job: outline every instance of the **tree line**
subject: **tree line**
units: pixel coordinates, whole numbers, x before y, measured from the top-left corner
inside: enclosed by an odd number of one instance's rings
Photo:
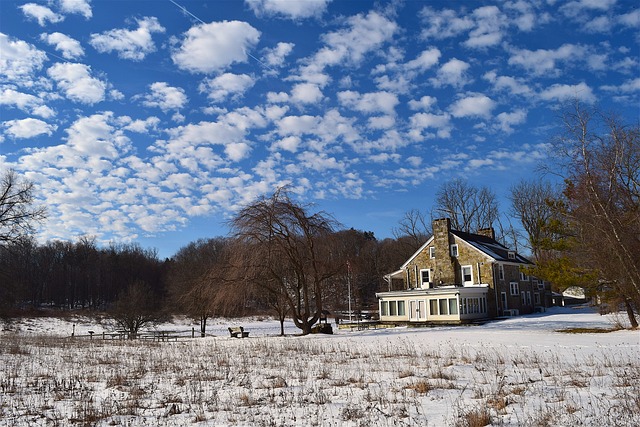
[[[519,182],[509,189],[509,209],[502,214],[495,193],[487,187],[478,187],[461,178],[440,184],[432,211],[408,210],[400,220],[391,238],[377,240],[372,232],[344,228],[333,216],[296,201],[285,186],[241,209],[229,223],[230,235],[198,240],[180,249],[171,259],[159,260],[155,251],[143,249],[134,244],[114,244],[102,249],[91,239],[84,238],[76,242],[50,242],[40,245],[30,238],[34,222],[43,221],[47,211],[33,204],[33,186],[10,171],[6,174],[0,190],[0,302],[3,310],[30,305],[116,311],[124,327],[133,328],[145,319],[150,322],[160,313],[184,313],[199,321],[202,335],[206,333],[207,320],[214,316],[232,316],[268,310],[280,319],[291,318],[301,331],[308,334],[327,310],[345,310],[349,287],[356,308],[375,307],[375,292],[388,289],[383,275],[395,270],[429,238],[432,218],[449,217],[453,228],[470,233],[489,226],[495,228],[498,241],[529,255],[537,264],[527,272],[548,281],[560,292],[570,286],[580,286],[603,301],[625,308],[632,326],[637,327],[635,315],[640,307],[640,138],[639,125],[624,125],[615,117],[575,105],[561,116],[563,130],[551,143],[552,151],[540,171],[560,179],[560,186],[541,179]]]

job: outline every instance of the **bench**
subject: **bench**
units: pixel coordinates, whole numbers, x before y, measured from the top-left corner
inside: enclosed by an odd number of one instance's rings
[[[236,338],[244,338],[249,336],[249,332],[244,331],[244,329],[241,325],[240,327],[229,327],[228,329],[230,333],[230,336]]]

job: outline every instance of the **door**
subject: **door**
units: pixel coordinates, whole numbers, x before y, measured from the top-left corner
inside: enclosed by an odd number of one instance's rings
[[[427,319],[426,302],[423,300],[409,300],[409,320],[415,322],[420,321],[424,321]]]

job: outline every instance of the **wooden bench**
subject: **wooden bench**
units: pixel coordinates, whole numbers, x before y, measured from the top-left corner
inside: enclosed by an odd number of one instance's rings
[[[237,327],[230,327],[228,328],[231,337],[240,338],[244,338],[249,336],[249,332],[244,331],[244,328],[241,326]]]

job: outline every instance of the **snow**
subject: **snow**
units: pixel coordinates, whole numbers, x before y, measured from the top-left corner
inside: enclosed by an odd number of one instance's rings
[[[188,425],[215,426],[233,425],[270,426],[371,426],[375,425],[456,426],[470,425],[484,414],[492,425],[600,425],[640,426],[640,331],[625,330],[603,333],[567,333],[558,331],[570,328],[611,329],[624,318],[619,315],[602,316],[590,307],[574,307],[553,308],[545,313],[510,318],[476,326],[407,327],[361,330],[339,330],[333,335],[293,336],[298,332],[291,322],[286,322],[286,337],[279,337],[279,322],[267,318],[211,319],[206,338],[184,338],[169,342],[98,339],[104,331],[113,331],[112,323],[78,316],[65,318],[31,318],[9,325],[0,334],[0,426],[96,425],[161,426]],[[157,326],[158,330],[179,331],[190,337],[191,328],[199,328],[186,318]],[[229,338],[228,326],[242,326],[251,333],[248,339]],[[87,337],[88,330],[94,331],[93,340]]]

